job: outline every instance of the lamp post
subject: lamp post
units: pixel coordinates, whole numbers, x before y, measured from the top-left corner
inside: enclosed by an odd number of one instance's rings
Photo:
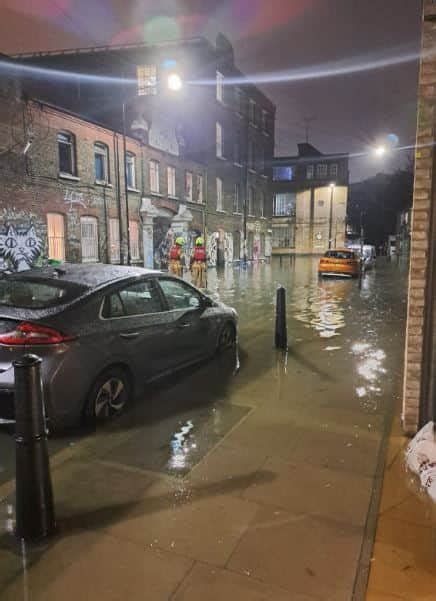
[[[331,249],[332,243],[332,231],[333,209],[333,205],[334,197],[335,183],[331,183],[329,186],[331,191],[330,204],[329,228],[329,230],[328,248]]]

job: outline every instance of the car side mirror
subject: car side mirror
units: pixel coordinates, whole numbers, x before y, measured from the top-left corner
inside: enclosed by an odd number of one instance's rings
[[[210,297],[204,296],[203,297],[203,307],[205,308],[209,308],[213,307],[215,303],[214,302]]]

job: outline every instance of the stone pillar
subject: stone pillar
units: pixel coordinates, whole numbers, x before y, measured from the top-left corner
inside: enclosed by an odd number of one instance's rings
[[[158,216],[158,211],[149,198],[142,198],[140,213],[142,221],[143,239],[143,246],[144,268],[154,269],[154,253],[153,234],[154,236],[153,221],[154,217]]]
[[[435,177],[435,157],[436,73],[436,58],[434,51],[436,44],[436,4],[430,0],[424,0],[424,14],[421,64],[419,83],[419,104],[415,172],[414,197],[412,217],[409,289],[405,359],[402,420],[405,432],[412,435],[416,432],[421,422],[431,418],[435,391],[432,382],[434,375],[434,343],[433,313],[436,257],[433,250],[436,234],[434,205],[436,201],[434,181]]]

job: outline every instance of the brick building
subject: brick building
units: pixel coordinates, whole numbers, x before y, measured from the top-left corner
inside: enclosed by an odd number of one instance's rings
[[[206,164],[208,173],[205,189],[206,230],[210,257],[213,264],[236,261],[246,255],[249,260],[271,255],[271,165],[274,149],[275,107],[261,91],[245,79],[235,64],[232,45],[220,34],[214,46],[203,37],[152,46],[144,44],[51,52],[17,56],[16,60],[29,66],[77,73],[73,79],[57,78],[55,74],[47,79],[47,72],[38,72],[38,78],[29,77],[26,83],[32,94],[92,119],[118,131],[125,131],[148,146],[171,152],[183,159]],[[179,92],[169,91],[166,85],[168,76],[182,76],[184,84]]]
[[[298,144],[298,156],[278,157],[273,160],[273,215],[272,219],[273,241],[273,253],[278,255],[289,254],[322,254],[329,246],[329,240],[332,247],[344,246],[345,240],[346,219],[349,181],[348,155],[332,155],[324,154],[308,143]]]
[[[204,230],[204,207],[206,174],[204,165],[159,150],[130,137],[126,137],[125,154],[122,134],[47,103],[23,98],[16,81],[3,79],[0,91],[0,174],[2,181],[0,192],[0,265],[23,270],[43,256],[69,261],[144,264],[148,266],[160,265],[171,241],[168,235],[183,234],[192,246],[194,238]]]
[[[422,50],[419,84],[419,101],[414,193],[414,200],[412,214],[410,271],[403,402],[403,425],[406,432],[411,434],[415,432],[420,425],[436,417],[436,323],[434,307],[436,279],[436,179],[435,164],[436,154],[434,145],[436,126],[436,57],[434,51],[436,44],[436,3],[432,0],[424,0]]]

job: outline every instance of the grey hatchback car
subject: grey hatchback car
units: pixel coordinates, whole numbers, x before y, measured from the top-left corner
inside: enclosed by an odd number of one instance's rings
[[[12,362],[25,353],[36,353],[42,358],[42,375],[47,416],[53,429],[76,424],[82,419],[107,418],[122,411],[134,395],[143,390],[147,382],[211,356],[218,350],[235,344],[237,336],[237,315],[235,310],[211,299],[184,281],[160,272],[131,267],[104,265],[63,264],[58,267],[46,267],[0,277],[0,417],[13,418],[14,376]]]

